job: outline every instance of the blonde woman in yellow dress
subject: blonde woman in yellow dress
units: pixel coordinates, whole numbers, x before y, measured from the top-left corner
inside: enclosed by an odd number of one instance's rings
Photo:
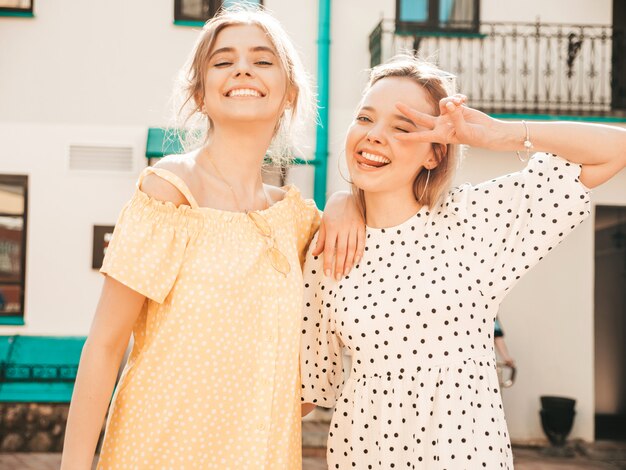
[[[199,149],[182,156],[169,157],[141,173],[135,194],[121,213],[101,271],[106,275],[102,295],[84,348],[69,415],[62,465],[63,469],[89,469],[120,362],[132,331],[135,343],[111,404],[98,469],[300,469],[301,465],[299,337],[303,287],[301,262],[320,221],[314,202],[302,198],[296,187],[276,188],[262,184],[261,168],[269,147],[282,144],[293,123],[311,103],[311,95],[297,53],[277,21],[265,12],[228,9],[206,24],[191,57],[185,78],[185,91],[192,116],[203,118],[207,136]],[[357,209],[345,203],[348,197],[336,199],[335,216],[343,216],[345,205],[349,222],[334,226],[343,235],[326,240],[354,240],[361,229]],[[353,262],[346,260],[346,272]]]

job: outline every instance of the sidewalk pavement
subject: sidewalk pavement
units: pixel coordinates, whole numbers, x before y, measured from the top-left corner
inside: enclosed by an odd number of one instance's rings
[[[0,470],[59,470],[61,461],[61,455],[57,453],[7,453],[5,454],[0,454]],[[305,457],[303,460],[303,470],[327,470],[325,462],[325,458],[317,458]],[[97,468],[94,461],[93,469]]]
[[[545,448],[536,446],[513,446],[515,470],[626,470],[626,442],[616,442],[601,441],[593,443],[574,442],[569,445],[575,456],[567,458],[546,456]],[[59,470],[61,457],[59,453],[22,453],[0,454],[0,470]],[[303,450],[303,470],[326,470],[325,448],[321,447],[309,447],[305,446]]]
[[[574,458],[562,458],[546,457],[539,448],[520,448],[514,447],[515,463],[515,470],[626,470],[626,455],[621,455],[621,459],[611,458],[610,454],[597,455],[593,456],[585,455],[578,450]],[[0,470],[58,470],[60,463],[60,454],[18,453],[20,454],[0,454]],[[323,449],[305,449],[303,461],[303,470],[327,470]],[[622,450],[626,450],[626,443],[621,443]]]

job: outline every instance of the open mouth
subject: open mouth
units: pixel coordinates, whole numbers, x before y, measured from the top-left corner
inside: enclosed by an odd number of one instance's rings
[[[260,98],[266,96],[259,91],[255,89],[249,88],[235,88],[229,91],[224,95],[227,97],[247,97]]]
[[[365,151],[361,151],[357,153],[357,158],[356,158],[358,165],[367,168],[381,168],[391,163],[391,160],[381,155],[375,154]]]

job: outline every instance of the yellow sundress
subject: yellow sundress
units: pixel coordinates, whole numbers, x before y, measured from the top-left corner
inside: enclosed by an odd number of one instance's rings
[[[135,194],[122,210],[109,245],[101,271],[147,297],[134,329],[134,347],[112,400],[98,469],[301,469],[301,428],[299,354],[303,283],[301,265],[308,245],[319,225],[319,214],[313,201],[303,199],[296,187],[286,187],[285,198],[260,213],[271,226],[277,247],[289,260],[291,271],[286,277],[273,268],[268,257],[268,242],[247,214],[199,207],[185,183],[170,171],[148,167],[141,173]],[[152,198],[140,190],[141,180],[151,171],[176,186],[190,203],[179,206]]]

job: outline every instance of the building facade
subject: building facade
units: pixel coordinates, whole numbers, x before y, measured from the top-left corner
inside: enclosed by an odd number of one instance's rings
[[[0,334],[6,339],[0,353],[8,351],[13,336],[85,338],[96,306],[103,279],[93,267],[96,252],[106,244],[107,228],[114,225],[120,209],[132,193],[138,173],[148,163],[149,131],[169,126],[171,87],[197,36],[196,8],[217,6],[212,2],[189,2],[186,11],[175,0],[90,2],[62,0],[36,3],[32,15],[3,14],[0,21],[0,95],[0,223],[0,278],[5,299],[0,316]],[[336,168],[341,165],[343,137],[352,118],[370,66],[402,50],[414,51],[438,61],[457,76],[472,104],[503,119],[576,119],[624,126],[624,84],[615,78],[622,65],[615,60],[616,14],[612,0],[530,0],[525,2],[422,0],[266,0],[262,3],[281,21],[297,45],[312,78],[328,75],[328,81],[319,91],[327,96],[328,119],[323,131],[328,146],[315,148],[321,136],[312,122],[301,157],[317,164],[290,167],[287,177],[311,197],[323,177],[326,195],[347,187]],[[501,309],[508,345],[520,368],[516,385],[503,393],[512,440],[541,439],[539,395],[560,395],[577,398],[577,415],[571,438],[595,439],[595,414],[626,415],[626,354],[618,338],[626,332],[623,295],[626,278],[599,277],[616,299],[598,310],[595,297],[598,256],[595,243],[600,211],[604,229],[614,230],[621,225],[619,207],[626,207],[626,176],[624,172],[593,192],[593,215],[524,279],[506,299]],[[522,168],[515,155],[469,149],[456,180],[475,183]],[[329,59],[319,60],[320,12],[324,4],[328,9]],[[613,248],[610,257],[623,256],[623,247]],[[318,204],[323,205],[323,194],[317,192]],[[315,170],[323,159],[323,173]]]

